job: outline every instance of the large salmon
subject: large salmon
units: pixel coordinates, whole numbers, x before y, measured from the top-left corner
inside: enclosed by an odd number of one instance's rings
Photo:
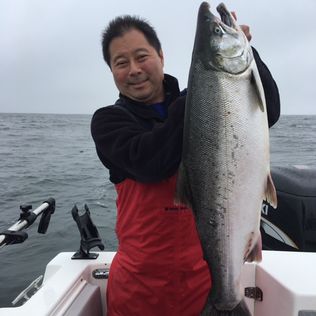
[[[205,259],[209,266],[212,278],[212,287],[202,315],[251,315],[244,301],[240,280],[241,272],[244,261],[261,260],[260,214],[263,198],[276,207],[276,192],[270,176],[269,157],[269,135],[265,100],[263,88],[249,42],[229,11],[222,3],[217,7],[221,20],[210,12],[208,3],[203,2],[199,9],[196,33],[189,78],[185,114],[182,162],[179,171],[177,187],[177,200],[190,206],[194,212],[197,228],[201,242]]]

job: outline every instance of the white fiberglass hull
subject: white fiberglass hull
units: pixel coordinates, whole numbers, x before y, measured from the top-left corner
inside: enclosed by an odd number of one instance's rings
[[[24,315],[41,316],[47,315],[52,316],[62,315],[67,316],[83,316],[87,315],[106,316],[106,295],[107,279],[99,279],[94,277],[96,270],[103,271],[108,268],[115,254],[114,252],[99,252],[99,257],[95,260],[71,260],[73,253],[68,252],[59,254],[49,262],[46,268],[42,287],[21,307],[0,308],[0,316],[20,316]],[[263,301],[257,301],[250,298],[246,299],[253,316],[316,316],[316,253],[267,251],[263,251],[263,261],[258,264],[254,263],[244,264],[242,281],[244,288],[259,287],[263,293]]]

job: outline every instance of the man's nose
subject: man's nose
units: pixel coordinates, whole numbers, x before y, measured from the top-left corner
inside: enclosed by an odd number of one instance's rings
[[[134,60],[132,60],[131,62],[130,60],[130,65],[129,74],[132,75],[139,74],[141,72],[141,68],[138,62]]]

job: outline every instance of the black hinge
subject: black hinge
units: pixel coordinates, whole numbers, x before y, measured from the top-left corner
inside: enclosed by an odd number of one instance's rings
[[[262,301],[263,299],[263,294],[262,290],[258,287],[248,287],[246,288],[245,289],[245,295],[247,298],[251,298],[257,301]]]

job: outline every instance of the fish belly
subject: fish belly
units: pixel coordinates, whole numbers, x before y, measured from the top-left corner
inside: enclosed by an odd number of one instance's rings
[[[258,104],[260,101],[250,79],[251,69],[242,75],[234,76],[224,73],[207,71],[197,65],[197,69],[193,72],[188,90],[185,119],[183,153],[181,165],[179,172],[178,195],[182,201],[190,205],[194,213],[205,259],[209,266],[212,277],[212,285],[211,298],[213,304],[220,310],[228,310],[234,308],[242,299],[239,281],[242,267],[247,255],[254,246],[259,237],[260,212],[268,169],[269,160],[268,137],[268,127],[266,113],[261,110]]]

